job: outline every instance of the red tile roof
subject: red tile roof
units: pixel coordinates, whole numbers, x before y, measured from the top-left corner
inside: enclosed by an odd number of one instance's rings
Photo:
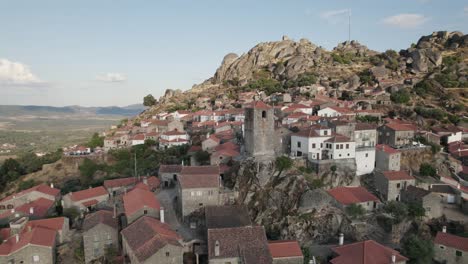
[[[143,262],[159,251],[160,249],[169,244],[179,247],[183,246],[178,242],[182,239],[177,233],[170,229],[169,225],[162,223],[158,220],[147,216],[143,216],[122,231],[122,236],[124,237],[133,253],[140,262]]]
[[[365,187],[339,187],[328,190],[327,192],[339,202],[345,205],[347,205],[372,201],[379,201],[379,199],[364,188]]]
[[[220,186],[220,181],[219,179],[220,175],[220,171],[219,166],[184,166],[180,175],[178,179],[181,187],[185,189],[190,188],[215,188]]]
[[[113,212],[105,210],[99,210],[86,216],[83,222],[83,228],[86,232],[87,231],[99,224],[104,224],[113,228],[117,231],[119,227],[117,218],[114,218]]]
[[[468,252],[468,238],[454,235],[448,233],[438,232],[434,241],[435,244],[440,244],[449,247]]]
[[[347,142],[351,142],[352,140],[345,136],[337,134],[336,134],[330,138],[324,141],[327,142],[336,143]]]
[[[411,124],[397,123],[389,123],[384,126],[386,126],[391,129],[395,131],[412,131],[416,130],[416,128],[415,126]]]
[[[48,195],[58,197],[56,196],[60,195],[60,190],[55,188],[51,188],[51,187],[45,184],[40,184],[38,185],[33,187],[22,191],[11,195],[4,198],[0,201],[1,202],[7,201],[13,199],[13,197],[18,197],[23,196],[35,191],[38,192],[40,192]]]
[[[108,194],[105,188],[101,186],[93,188],[91,188],[71,193],[71,200],[75,202],[83,200],[89,199],[100,196],[108,195]]]
[[[105,180],[104,183],[104,187],[108,189],[111,188],[123,187],[133,185],[137,182],[137,179],[134,177],[128,177],[126,178],[122,178],[109,180]]]
[[[0,245],[0,255],[5,256],[9,255],[29,245],[35,245],[47,247],[53,247],[55,244],[56,235],[56,231],[49,229],[40,227],[36,227],[30,231],[23,233],[19,234],[19,240],[20,241],[16,242],[16,236],[12,236],[5,242]]]
[[[162,135],[172,136],[181,135],[186,135],[186,132],[179,131],[173,130],[172,131],[168,131],[163,133]]]
[[[134,135],[132,138],[132,140],[145,140],[145,135],[143,134],[136,134],[138,135]]]
[[[153,190],[159,187],[160,185],[160,181],[157,177],[153,176],[151,176],[147,178],[147,183],[151,190]]]
[[[273,108],[269,105],[268,105],[261,101],[255,101],[253,102],[246,107],[247,108],[264,109],[269,109]]]
[[[39,198],[29,203],[24,204],[15,208],[15,211],[19,212],[23,212],[25,215],[29,215],[37,217],[43,217],[47,216],[48,211],[54,206],[55,202],[51,200],[43,198]],[[33,212],[31,215],[30,212],[30,208],[33,208]]]
[[[269,241],[268,243],[269,249],[271,254],[274,259],[279,258],[299,257],[303,257],[303,255],[300,247],[298,242],[294,240],[285,240],[283,241]]]
[[[383,173],[384,177],[388,179],[390,181],[409,180],[415,180],[415,178],[410,175],[405,171],[384,171]]]
[[[160,204],[156,197],[152,192],[140,188],[136,188],[124,195],[123,198],[125,213],[128,216],[132,215],[140,209],[145,207],[160,211]]]
[[[331,259],[330,263],[335,264],[384,264],[391,263],[392,254],[396,256],[396,262],[407,261],[408,259],[400,254],[399,252],[390,248],[384,246],[372,240],[367,240],[333,248],[331,249],[340,256]]]
[[[87,201],[82,203],[83,206],[88,207],[98,204],[98,200],[94,199],[90,200]]]
[[[180,173],[182,169],[182,165],[177,164],[175,165],[166,165],[162,164],[164,165],[160,165],[159,169],[159,173]]]
[[[52,230],[59,231],[63,229],[65,222],[66,217],[56,217],[54,218],[43,219],[37,220],[30,220],[26,225],[26,227],[37,228],[35,227],[40,227],[47,228]]]
[[[395,154],[399,153],[399,151],[393,148],[388,145],[383,144],[380,144],[376,145],[376,150],[384,151],[385,153],[390,154]]]

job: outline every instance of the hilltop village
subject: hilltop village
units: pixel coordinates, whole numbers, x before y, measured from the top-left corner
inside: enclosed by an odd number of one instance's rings
[[[281,264],[324,263],[341,264],[468,263],[468,162],[468,129],[459,122],[429,122],[421,114],[416,117],[393,108],[405,94],[422,80],[422,68],[410,74],[391,74],[384,64],[370,68],[366,76],[372,76],[372,82],[350,80],[340,89],[326,81],[310,81],[311,75],[301,75],[298,82],[283,91],[267,91],[255,88],[248,91],[210,95],[213,91],[206,89],[183,110],[173,101],[177,96],[173,90],[151,104],[155,109],[170,101],[170,107],[145,112],[132,119],[124,120],[102,135],[102,146],[76,146],[64,149],[63,159],[81,161],[108,159],[120,150],[137,149],[150,155],[162,155],[172,151],[180,154],[158,165],[154,174],[139,174],[137,157],[129,155],[124,158],[134,168],[121,177],[103,177],[102,184],[75,191],[55,186],[56,182],[48,181],[0,199],[0,221],[4,228],[0,229],[0,263],[206,263]],[[364,49],[354,42],[345,44],[340,48]],[[226,75],[221,67],[215,76]],[[235,59],[228,55],[223,64]],[[441,56],[435,64],[443,64]]]

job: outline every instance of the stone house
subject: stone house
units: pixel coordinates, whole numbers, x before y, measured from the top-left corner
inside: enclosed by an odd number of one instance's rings
[[[113,197],[117,195],[125,193],[130,189],[136,185],[138,181],[137,178],[133,177],[129,177],[125,178],[121,178],[109,180],[105,180],[103,184],[110,196]]]
[[[225,228],[208,229],[208,258],[209,264],[223,264],[227,263],[236,264],[269,264],[273,263],[273,259],[270,253],[265,231],[262,226],[245,226],[241,227]]]
[[[385,144],[395,148],[403,147],[411,144],[414,138],[415,134],[416,127],[414,125],[403,123],[393,123],[389,123],[377,128],[378,134],[378,144]]]
[[[120,143],[120,137],[118,136],[109,136],[111,137],[106,137],[104,140],[104,151],[107,152],[112,149],[116,149],[119,147]]]
[[[212,165],[216,165],[225,164],[232,160],[240,155],[240,146],[235,144],[231,142],[227,142],[216,147],[210,157],[210,164]]]
[[[150,191],[139,188],[135,188],[123,196],[123,202],[125,214],[127,218],[127,223],[130,224],[132,223],[142,216],[150,216],[156,218],[160,218],[160,213],[161,207],[159,202],[154,194]]]
[[[177,120],[170,121],[168,120],[152,120],[148,126],[147,125],[146,131],[147,133],[152,132],[163,133],[169,131],[184,131],[184,128],[183,123]]]
[[[6,238],[0,246],[0,263],[6,263],[10,264],[19,263],[31,263],[54,264],[56,255],[55,250],[56,242],[56,231],[48,228],[38,226],[33,228],[24,228],[27,222],[27,218],[21,218],[14,224],[20,226],[21,228],[8,238]]]
[[[376,146],[376,153],[375,157],[376,161],[376,169],[383,171],[399,171],[400,169],[400,165],[401,155],[400,151],[397,150],[387,145],[381,144],[380,144]]]
[[[381,193],[386,201],[401,201],[401,191],[408,187],[406,186],[415,185],[416,179],[410,175],[405,171],[379,171],[374,174],[374,181],[376,189]]]
[[[455,126],[451,125],[446,125],[448,126],[432,127],[432,131],[435,133],[440,136],[440,144],[448,144],[459,141],[462,141],[462,134],[463,130]]]
[[[160,165],[158,173],[159,178],[162,183],[164,187],[168,187],[173,184],[172,183],[176,182],[179,175],[182,169],[182,165]]]
[[[434,240],[434,260],[438,261],[441,263],[451,264],[455,264],[468,263],[468,238],[454,235],[447,233],[444,228],[443,232],[438,232]]]
[[[69,219],[65,217],[54,217],[56,218],[51,218],[36,220],[32,220],[28,221],[26,225],[26,229],[33,229],[37,227],[41,227],[53,230],[55,230],[57,235],[56,240],[57,244],[60,244],[65,243],[68,238],[69,230]]]
[[[82,211],[86,211],[90,208],[95,207],[100,204],[108,202],[109,195],[105,188],[100,185],[99,187],[91,188],[75,192],[71,192],[63,197],[63,208],[77,208]]]
[[[119,239],[118,234],[119,230],[118,219],[114,216],[112,211],[100,210],[86,216],[83,223],[83,240],[85,259],[85,263],[90,263],[92,260],[97,259],[105,255],[107,249],[112,247],[118,250],[119,244]]]
[[[247,208],[243,205],[222,205],[218,206],[205,206],[205,225],[207,229],[223,228],[227,228],[247,226],[251,226],[252,224]]]
[[[328,194],[336,200],[337,206],[344,209],[352,204],[361,205],[365,211],[371,211],[375,210],[380,202],[376,196],[372,194],[363,187],[356,187],[348,186],[346,187],[338,187],[328,190],[327,189]]]
[[[411,185],[401,192],[401,201],[408,203],[416,203],[422,206],[425,210],[426,216],[429,219],[441,217],[443,213],[442,200],[440,196],[427,190],[425,190]]]
[[[220,176],[220,171],[219,166],[184,166],[180,174],[177,188],[179,204],[179,211],[184,220],[192,213],[208,205],[219,205],[220,201],[220,189],[221,185]]]
[[[211,135],[206,138],[206,139],[202,141],[202,150],[205,151],[211,152],[213,149],[221,143],[221,139],[217,137],[215,136],[217,135]]]
[[[254,101],[253,103],[245,108],[245,121],[244,132],[245,150],[248,155],[254,157],[274,156],[275,137],[274,120],[274,112],[272,107],[260,101]]]
[[[43,208],[46,201],[51,201],[53,205],[60,200],[61,195],[59,189],[54,188],[45,184],[41,184],[11,195],[4,198],[0,201],[0,214],[7,212],[20,207],[28,207],[23,209],[27,210],[28,214],[30,207],[34,205],[30,202],[38,201]],[[32,205],[30,206],[25,205],[30,204]]]
[[[185,250],[182,242],[182,238],[166,224],[156,219],[147,216],[143,216],[133,223],[121,231],[122,239],[123,253],[128,261],[133,264],[151,264],[155,263],[162,264],[178,264],[183,263],[183,254]]]
[[[408,259],[397,251],[390,248],[382,245],[373,240],[367,240],[345,245],[341,245],[331,248],[335,256],[334,258],[330,260],[330,264],[359,264],[374,263],[403,264],[407,263]]]
[[[286,240],[284,241],[269,241],[268,244],[271,255],[273,259],[273,264],[304,264],[304,257],[298,242],[293,240]]]

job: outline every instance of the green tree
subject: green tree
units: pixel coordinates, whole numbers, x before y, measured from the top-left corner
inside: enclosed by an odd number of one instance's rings
[[[35,180],[33,179],[29,179],[31,180],[22,181],[19,183],[18,188],[18,192],[24,190],[28,189],[35,186],[36,184]]]
[[[81,177],[80,176],[82,186],[85,187],[91,184],[93,179],[93,177],[96,172],[96,171],[104,169],[102,165],[98,164],[88,158],[87,157],[79,167],[79,169]]]
[[[403,250],[402,254],[410,259],[409,263],[414,264],[422,264],[431,263],[434,254],[433,245],[431,240],[422,239],[416,235],[412,234],[404,241],[402,247]]]
[[[422,163],[420,166],[419,173],[423,176],[428,176],[435,177],[437,175],[437,171],[436,170],[431,164],[427,163]]]
[[[352,204],[348,206],[347,205],[346,210],[347,214],[353,219],[356,219],[364,215],[365,213],[365,209],[359,204]]]
[[[410,100],[410,94],[407,89],[401,89],[397,91],[392,93],[390,97],[391,101],[400,104],[404,104],[409,102]]]
[[[149,95],[145,96],[143,100],[143,105],[149,107],[155,105],[157,101],[156,100],[150,93]]]
[[[197,151],[195,154],[195,160],[200,164],[204,165],[209,163],[210,159],[210,154],[206,151]]]
[[[397,224],[404,220],[408,215],[408,209],[406,205],[400,202],[394,201],[390,201],[383,207],[384,211],[392,216],[394,225],[395,224]]]
[[[90,140],[87,144],[88,147],[90,148],[103,147],[104,145],[104,137],[99,136],[99,134],[98,133],[94,133]]]
[[[414,202],[408,204],[408,214],[411,218],[415,219],[413,218],[419,219],[425,216],[425,209],[418,203],[414,203]]]
[[[291,168],[293,164],[293,163],[292,159],[286,156],[281,156],[276,158],[275,166],[278,171],[278,176],[285,170],[287,170]]]

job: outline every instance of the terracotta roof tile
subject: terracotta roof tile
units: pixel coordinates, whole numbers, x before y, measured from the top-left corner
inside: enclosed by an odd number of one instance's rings
[[[384,177],[388,179],[390,181],[409,180],[415,180],[415,178],[410,175],[405,171],[384,171],[383,173]]]
[[[156,197],[152,192],[140,188],[136,188],[123,196],[123,200],[125,212],[126,215],[129,216],[133,214],[142,208],[147,207],[154,209],[159,211],[160,207],[160,204]]]
[[[180,184],[182,188],[186,189],[195,188],[215,188],[220,186],[220,171],[219,166],[184,166],[178,179]]]
[[[253,102],[246,107],[247,108],[264,109],[271,109],[272,107],[261,101],[255,101]]]
[[[268,243],[269,249],[271,254],[274,259],[280,258],[299,257],[303,257],[303,255],[300,247],[298,242],[294,240],[283,240],[281,241],[269,241]]]
[[[328,190],[327,192],[339,202],[345,205],[347,205],[372,201],[379,201],[379,199],[368,191],[363,187],[339,187]]]
[[[99,210],[86,216],[83,223],[83,230],[87,231],[99,224],[101,223],[111,227],[115,229],[117,233],[118,227],[118,219],[113,217],[113,212],[105,210]]]
[[[240,205],[224,205],[222,206],[205,206],[205,212],[206,226],[208,229],[217,228],[230,228],[235,227],[248,226],[252,225],[248,212],[247,207]]]
[[[2,199],[1,202],[7,201],[13,199],[13,197],[18,197],[23,196],[35,191],[50,195],[56,197],[60,195],[60,190],[55,188],[51,188],[51,187],[45,184],[40,184],[38,185],[33,187],[14,194],[13,194]]]
[[[105,188],[101,186],[98,187],[92,188],[91,188],[71,193],[71,200],[76,202],[79,201],[89,199],[100,196],[107,195],[109,195],[108,194]]]
[[[31,220],[27,223],[26,227],[36,228],[37,227],[41,227],[58,231],[62,230],[64,227],[66,217],[54,217],[56,218],[51,218],[36,220]]]
[[[383,144],[379,144],[377,145],[376,146],[376,150],[383,151],[388,154],[395,154],[399,153],[399,151],[393,148],[388,145]]]
[[[160,165],[159,169],[159,173],[180,173],[182,169],[182,165],[177,164],[175,165]]]
[[[434,243],[443,245],[460,250],[467,252],[468,252],[468,238],[454,235],[448,233],[438,232],[434,241]]]
[[[56,231],[49,229],[40,227],[36,227],[30,231],[23,233],[19,234],[19,239],[18,243],[15,236],[10,237],[7,241],[2,243],[0,246],[0,255],[9,255],[29,245],[35,245],[53,248],[55,244],[56,235]]]
[[[177,233],[170,229],[169,225],[162,223],[158,220],[147,216],[143,216],[122,231],[122,235],[126,240],[130,248],[140,262],[143,262],[156,253],[167,244],[170,244],[175,246],[182,247],[179,241],[182,239]]]
[[[272,264],[272,258],[269,249],[264,228],[261,226],[247,226],[245,227],[211,229],[208,230],[208,255],[210,260],[234,257],[238,257],[244,260],[245,264]],[[217,241],[219,244],[220,252],[219,256],[215,256],[214,250]]]
[[[105,180],[104,183],[104,187],[108,189],[110,188],[123,187],[133,185],[137,182],[137,179],[134,177],[128,177],[126,178],[121,178],[109,180]]]
[[[407,261],[408,259],[400,254],[399,252],[392,249],[384,246],[372,240],[367,240],[333,248],[331,249],[339,256],[332,259],[329,263],[336,264],[367,264],[376,263],[382,264],[391,263],[392,254],[396,256],[396,262]]]

